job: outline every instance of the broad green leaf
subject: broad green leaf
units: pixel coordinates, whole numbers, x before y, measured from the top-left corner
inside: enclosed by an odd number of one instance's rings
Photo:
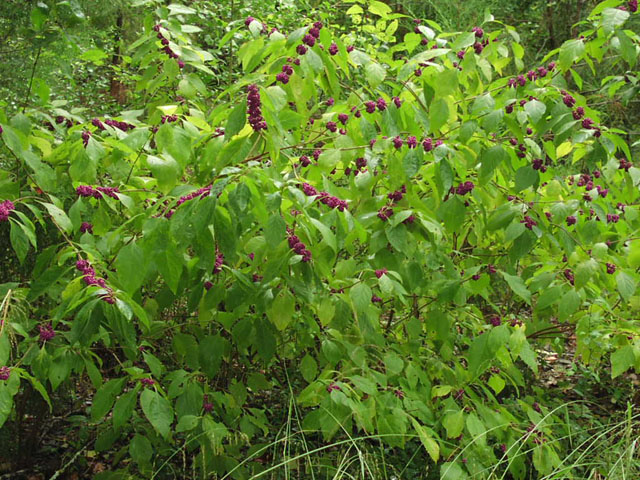
[[[233,109],[228,118],[225,128],[225,139],[230,139],[244,128],[247,119],[246,108],[246,101],[243,100]]]
[[[115,265],[118,276],[123,287],[128,293],[132,294],[141,286],[146,274],[146,264],[144,251],[138,246],[136,242],[132,242],[121,249],[116,259]]]
[[[558,64],[561,70],[566,70],[574,63],[581,58],[585,51],[585,47],[584,40],[580,39],[570,39],[563,43],[560,49]]]
[[[55,205],[48,203],[43,203],[43,204],[51,216],[53,220],[65,233],[69,234],[73,230],[73,226],[71,221],[65,212],[61,209]]]
[[[91,412],[91,419],[95,422],[104,418],[111,409],[117,396],[122,390],[128,378],[124,377],[117,379],[113,379],[103,384],[93,397]]]
[[[500,272],[507,283],[513,292],[515,293],[529,304],[531,303],[531,294],[525,285],[521,277],[517,276],[513,276],[504,272]]]
[[[170,429],[174,416],[173,410],[168,400],[155,390],[146,387],[140,396],[140,403],[143,413],[157,432],[164,438],[167,439],[170,433]]]
[[[368,82],[372,89],[376,89],[384,80],[386,72],[383,66],[375,62],[370,62],[365,68],[365,75]]]
[[[632,346],[628,345],[617,350],[611,354],[611,375],[614,379],[635,365],[635,359],[634,350]]]
[[[448,438],[456,438],[460,436],[464,427],[465,420],[463,410],[458,411],[453,413],[449,413],[444,416],[442,423],[446,430]]]
[[[439,98],[433,102],[430,107],[430,118],[431,130],[435,132],[439,131],[446,123],[449,117],[449,106],[445,98]]]
[[[617,286],[621,296],[626,302],[635,293],[636,289],[636,282],[634,278],[622,271],[617,274],[616,279]]]
[[[281,292],[274,301],[271,307],[267,312],[269,318],[273,323],[277,329],[281,331],[288,327],[292,320],[295,309],[295,298],[288,292]]]
[[[418,423],[418,422],[415,418],[411,417],[411,419],[414,429],[418,435],[419,438],[426,451],[429,455],[433,461],[437,463],[440,455],[440,449],[438,444],[436,440],[428,433],[426,428]]]

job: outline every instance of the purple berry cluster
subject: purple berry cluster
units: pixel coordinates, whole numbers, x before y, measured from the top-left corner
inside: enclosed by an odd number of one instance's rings
[[[302,255],[302,262],[310,262],[312,257],[311,251],[309,251],[304,243],[300,241],[299,237],[294,233],[293,229],[287,227],[288,237],[288,241],[289,247],[298,255]]]
[[[355,168],[353,168],[349,167],[345,169],[345,175],[350,175],[353,171],[353,173],[356,177],[359,173],[366,171],[367,161],[364,157],[358,157],[355,161]]]
[[[378,212],[377,215],[382,221],[387,221],[393,214],[393,208],[387,205],[381,207]]]
[[[211,186],[207,186],[199,189],[186,195],[180,197],[176,203],[177,207],[181,205],[187,201],[194,199],[198,197],[203,198],[210,194],[211,190]]]
[[[87,130],[83,130],[82,134],[81,135],[84,147],[86,148],[88,144],[90,137],[91,139],[92,134],[91,132]]]
[[[532,167],[534,170],[538,170],[542,173],[546,172],[547,168],[544,164],[544,163],[543,159],[539,158],[537,158],[532,160]]]
[[[451,187],[450,192],[450,193],[464,196],[465,195],[471,192],[472,192],[475,187],[474,183],[470,181],[460,183],[457,187]]]
[[[161,118],[161,122],[162,124],[169,123],[177,122],[179,118],[178,115],[174,114],[170,115],[163,115]]]
[[[381,268],[383,269],[376,269],[375,272],[376,277],[379,279],[384,275],[386,275],[388,272],[389,271],[385,268]]]
[[[1,368],[0,366],[0,381],[5,381],[9,379],[10,378],[11,370],[10,368],[6,366],[2,366]]]
[[[543,78],[547,76],[549,72],[555,71],[556,66],[556,62],[550,62],[546,67],[542,66],[538,67],[534,70],[528,71],[526,75],[519,75],[515,77],[511,77],[508,81],[507,85],[512,88],[516,88],[518,86],[523,87],[527,84],[527,79],[532,82],[539,78]]]
[[[571,269],[568,268],[563,271],[563,274],[567,281],[572,285],[574,285],[574,281],[575,281],[574,275]]]
[[[120,191],[117,187],[94,187],[87,185],[81,185],[76,188],[76,193],[81,197],[92,197],[98,199],[102,199],[105,195],[114,199],[118,199],[117,193]]]
[[[56,336],[56,334],[51,324],[52,323],[50,323],[43,325],[39,325],[39,339],[44,342],[48,341],[52,339]]]
[[[532,230],[533,226],[537,226],[537,222],[530,216],[526,215],[523,220],[520,221],[520,223],[523,223],[527,229]]]
[[[182,60],[179,59],[179,55],[172,50],[169,45],[169,40],[161,33],[161,25],[157,24],[153,26],[153,30],[157,32],[157,37],[161,42],[163,46],[162,51],[170,58],[176,59],[178,63],[179,68],[184,68],[185,64]]]
[[[619,169],[623,169],[628,172],[629,170],[633,165],[634,164],[630,161],[626,160],[626,158],[620,158],[619,163]]]
[[[81,226],[80,227],[80,232],[83,233],[88,233],[93,234],[93,226],[91,223],[87,222],[82,222]]]
[[[257,84],[252,84],[247,87],[248,94],[247,98],[248,114],[248,120],[250,124],[255,131],[265,130],[268,127],[262,115],[261,108],[261,102],[259,90]]]
[[[97,277],[95,270],[91,265],[89,261],[81,259],[76,262],[76,269],[80,271],[83,276],[83,280],[87,286],[98,286],[106,290],[108,292],[101,297],[104,301],[110,304],[115,304],[115,298],[113,294],[113,290],[106,284],[106,280],[101,277]]]
[[[140,383],[145,387],[150,387],[154,385],[156,381],[151,378],[142,378],[141,380],[140,378]]]
[[[392,192],[387,195],[387,198],[393,203],[401,201],[403,197],[407,190],[405,185],[402,185],[400,189]]]
[[[59,115],[60,116],[56,116],[55,120],[56,124],[64,124],[68,128],[72,127],[74,124],[74,122],[70,119],[68,119],[63,116]]]
[[[209,399],[208,395],[205,394],[203,398],[203,409],[205,413],[209,413],[213,410],[214,406],[214,405]]]
[[[381,207],[378,211],[377,215],[380,220],[386,221],[392,216],[394,212],[393,208],[397,202],[401,201],[403,197],[407,190],[405,185],[402,185],[400,189],[389,193],[387,196],[389,203]],[[412,216],[403,221],[403,223],[413,223],[416,217]]]
[[[341,388],[334,382],[333,382],[326,387],[327,392],[331,393],[333,391],[338,390],[336,391],[341,391]]]
[[[284,84],[288,83],[291,76],[293,75],[294,71],[293,67],[287,63],[287,64],[283,65],[282,67],[282,71],[276,75],[276,81],[278,81]],[[291,59],[287,59],[288,62]]]
[[[13,202],[9,200],[6,200],[1,203],[0,204],[0,222],[9,220],[8,219],[10,214],[14,209],[15,211],[15,206]]]
[[[609,213],[606,215],[607,223],[618,223],[620,218],[621,217],[617,214],[611,214]]]
[[[379,97],[375,102],[373,101],[368,101],[364,103],[365,107],[367,113],[371,113],[369,114],[375,113],[377,107],[378,111],[382,111],[386,110],[387,106],[387,104],[385,100],[381,97]]]
[[[111,119],[105,119],[103,122],[97,118],[93,118],[91,123],[100,130],[104,130],[106,129],[105,125],[112,126],[110,127],[116,128],[124,132],[135,128],[136,126],[123,121],[118,121]]]
[[[327,191],[318,192],[317,189],[308,183],[304,182],[301,186],[303,193],[308,196],[318,196],[318,200],[322,203],[333,209],[337,209],[342,212],[348,208],[348,203],[334,196],[329,195]]]
[[[214,267],[212,273],[214,274],[218,274],[222,271],[222,267],[224,263],[224,256],[220,251],[216,249],[216,257]]]

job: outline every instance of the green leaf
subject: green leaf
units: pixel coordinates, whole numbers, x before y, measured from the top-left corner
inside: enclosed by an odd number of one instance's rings
[[[371,303],[372,293],[371,289],[366,284],[361,282],[356,285],[350,289],[349,295],[351,299],[356,310],[360,312],[366,311]]]
[[[190,431],[196,428],[199,422],[199,417],[192,415],[183,415],[179,420],[176,428],[176,432],[180,433],[181,432]]]
[[[198,350],[198,359],[203,370],[209,378],[214,379],[219,370],[221,365],[225,347],[226,345],[225,339],[218,335],[206,335],[200,342]]]
[[[446,430],[448,438],[455,438],[459,437],[463,430],[465,421],[463,412],[464,411],[460,410],[454,413],[449,413],[444,416],[442,423]]]
[[[246,113],[246,100],[243,100],[233,109],[228,118],[225,128],[225,140],[228,140],[242,130],[246,123],[247,118]]]
[[[437,464],[440,454],[440,450],[439,445],[427,431],[425,427],[419,424],[415,418],[411,417],[411,421],[416,432],[420,440],[426,451],[433,461]]]
[[[419,170],[422,164],[422,149],[410,149],[405,156],[403,160],[403,168],[405,173],[408,178],[413,178]]]
[[[540,294],[536,303],[536,310],[542,310],[553,304],[558,300],[559,300],[562,294],[562,287],[558,285],[551,287],[546,289]]]
[[[271,307],[267,312],[267,315],[276,328],[281,331],[287,328],[292,321],[295,308],[295,298],[288,292],[281,292],[274,301]]]
[[[141,286],[146,274],[146,265],[144,251],[134,241],[121,249],[116,259],[115,265],[119,280],[125,291],[132,294]]]
[[[133,390],[126,393],[117,400],[113,409],[113,425],[115,429],[118,429],[126,424],[130,419],[133,413],[135,407],[138,390]]]
[[[587,260],[580,263],[576,269],[575,276],[575,284],[576,290],[586,285],[593,275],[596,274],[599,269],[598,263],[595,259],[591,258]]]
[[[123,378],[113,379],[103,384],[94,396],[91,409],[91,418],[94,423],[100,420],[108,414],[112,407],[116,397],[122,390],[128,378],[124,377]]]
[[[531,119],[532,123],[537,124],[540,120],[544,114],[546,110],[546,105],[538,100],[529,100],[524,106],[525,110]]]
[[[635,356],[633,346],[627,345],[617,350],[611,354],[611,373],[612,379],[615,378],[634,366],[635,362]]]
[[[467,480],[469,477],[463,468],[457,463],[448,462],[443,464],[440,468],[440,480]]]
[[[500,393],[504,388],[506,384],[504,380],[501,376],[497,375],[492,375],[489,379],[487,383],[494,391],[496,395]]]
[[[559,303],[558,312],[558,318],[561,320],[565,320],[571,315],[577,311],[578,307],[582,304],[582,300],[576,291],[570,290],[563,296]]]
[[[606,34],[612,33],[616,28],[620,26],[626,22],[630,15],[628,11],[617,8],[606,8],[602,13],[602,17],[601,24]]]
[[[305,381],[311,383],[316,378],[318,370],[318,365],[314,358],[308,354],[301,359],[300,365],[300,371]]]
[[[627,260],[629,267],[635,269],[640,267],[640,240],[633,240],[629,242],[629,253],[627,256]]]
[[[163,155],[162,157],[149,155],[146,159],[147,165],[154,177],[158,183],[158,187],[162,193],[168,193],[176,184],[178,177],[181,173],[181,169],[177,162],[169,155]]]
[[[436,132],[442,128],[447,122],[449,117],[449,107],[447,101],[443,98],[439,98],[433,102],[430,107],[430,123],[432,132]]]
[[[483,184],[487,183],[493,176],[493,173],[500,164],[508,158],[508,155],[501,145],[497,145],[485,150],[481,154],[479,160],[481,164],[479,175],[479,182]]]
[[[156,391],[148,388],[140,394],[140,404],[144,414],[154,428],[163,438],[167,439],[170,433],[170,429],[174,416],[173,410],[169,401]]]
[[[465,218],[466,208],[463,202],[457,196],[453,196],[441,204],[437,211],[439,218],[444,222],[446,229],[450,232],[456,232],[464,222]]]
[[[383,66],[378,63],[372,62],[366,66],[365,71],[365,76],[368,82],[372,89],[376,89],[384,80],[386,72]]]
[[[523,299],[524,299],[526,303],[531,304],[531,294],[525,285],[521,277],[515,276],[510,275],[505,272],[500,272],[513,292]]]
[[[401,373],[404,368],[404,361],[396,354],[391,352],[384,355],[384,362],[386,370],[388,375],[395,375]],[[384,277],[388,277],[385,274]]]
[[[286,224],[282,218],[282,216],[278,214],[274,214],[270,216],[265,230],[265,238],[268,245],[274,247],[280,244],[284,239],[286,235]]]
[[[392,11],[390,6],[380,1],[376,0],[372,0],[369,5],[369,10],[372,14],[377,15],[383,18],[387,18]]]
[[[183,268],[183,255],[177,251],[175,247],[168,247],[165,251],[157,252],[156,260],[156,264],[162,276],[169,287],[174,294],[177,293],[178,286]]]
[[[520,168],[516,171],[515,180],[515,188],[516,192],[520,192],[528,188],[537,184],[539,180],[539,176],[538,171],[533,169],[529,164]]]
[[[323,238],[323,241],[335,252],[337,252],[337,246],[335,234],[331,230],[331,229],[318,220],[310,217],[309,219],[312,224],[319,230]]]
[[[632,40],[624,30],[620,30],[617,34],[617,37],[620,43],[620,51],[623,58],[629,65],[632,68],[637,64],[638,55],[636,52],[636,46]]]
[[[621,271],[617,274],[616,279],[618,290],[625,301],[628,301],[631,296],[635,293],[636,287],[636,282],[634,278],[627,274]]]
[[[148,464],[152,457],[153,453],[153,449],[150,441],[144,435],[136,434],[131,441],[129,445],[129,452],[133,460],[140,465],[144,465]]]
[[[13,248],[20,263],[23,263],[25,259],[29,249],[29,240],[25,233],[17,222],[11,222],[10,233],[10,241]]]
[[[72,232],[73,228],[72,222],[64,211],[55,205],[48,203],[43,203],[43,204],[51,216],[54,221],[65,233],[69,234]]]
[[[1,428],[9,417],[13,408],[13,395],[9,391],[4,385],[0,385],[0,426]]]
[[[510,224],[517,213],[515,209],[514,210],[510,204],[500,205],[496,210],[489,218],[487,224],[487,230],[491,231],[495,231],[504,228]]]
[[[558,64],[561,70],[567,70],[572,64],[581,58],[585,51],[585,45],[583,40],[579,39],[571,39],[564,42],[560,49]]]

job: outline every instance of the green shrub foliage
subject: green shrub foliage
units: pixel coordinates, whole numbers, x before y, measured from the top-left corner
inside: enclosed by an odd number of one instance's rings
[[[533,385],[540,372],[540,350],[552,334],[575,332],[575,362],[609,368],[613,378],[640,367],[638,272],[640,265],[638,194],[640,176],[624,131],[610,127],[582,90],[581,67],[596,71],[603,59],[615,58],[614,68],[627,73],[605,78],[603,92],[629,99],[637,92],[638,35],[624,28],[635,3],[607,0],[594,9],[578,37],[549,53],[541,64],[525,67],[518,32],[488,16],[473,31],[448,33],[431,21],[413,22],[376,0],[360,7],[374,20],[360,39],[335,33],[326,18],[308,18],[295,31],[281,32],[250,17],[231,32],[246,39],[237,52],[239,81],[213,96],[202,79],[210,76],[211,55],[190,42],[192,8],[175,5],[159,8],[127,55],[136,72],[135,94],[144,97],[144,107],[107,119],[69,113],[57,102],[8,117],[1,112],[0,224],[20,262],[34,263],[28,281],[0,285],[3,319],[0,346],[0,424],[12,419],[14,396],[29,384],[46,400],[64,386],[88,378],[93,392],[82,421],[98,435],[90,448],[100,451],[123,447],[108,474],[169,478],[168,466],[178,452],[187,452],[204,479],[214,473],[242,479],[267,468],[263,456],[266,439],[286,421],[272,406],[294,398],[299,429],[325,443],[356,437],[398,449],[417,449],[433,479],[486,478],[492,468],[518,479],[541,477],[561,465],[569,447],[556,423],[557,414]],[[366,35],[384,39],[389,48],[375,48]],[[393,42],[398,24],[409,25],[403,38]]]

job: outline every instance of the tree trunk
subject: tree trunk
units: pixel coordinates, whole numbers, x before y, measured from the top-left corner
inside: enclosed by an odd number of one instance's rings
[[[114,47],[111,64],[113,68],[112,75],[110,82],[110,95],[120,104],[126,104],[127,98],[127,89],[125,84],[120,80],[117,67],[121,64],[121,42],[123,30],[124,18],[123,11],[119,9],[116,20],[116,27],[114,37]]]

